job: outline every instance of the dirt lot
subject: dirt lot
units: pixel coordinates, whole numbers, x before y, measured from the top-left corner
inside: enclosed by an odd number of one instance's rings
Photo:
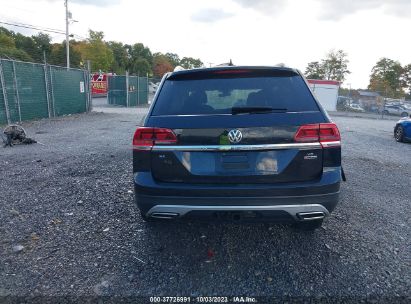
[[[330,297],[355,301],[369,296],[381,302],[410,298],[410,264],[411,144],[397,144],[392,137],[393,121],[342,117],[336,117],[344,140],[343,160],[348,182],[343,184],[340,204],[321,229],[313,233],[298,232],[287,226],[262,224],[256,225],[216,224],[176,224],[150,225],[143,222],[133,201],[131,162],[131,135],[145,110],[140,108],[132,113],[94,113],[24,124],[28,133],[43,144],[0,149],[0,296],[13,300],[17,296],[40,297],[41,301],[57,296],[67,296],[69,300],[98,296],[160,296],[237,295],[293,297]]]

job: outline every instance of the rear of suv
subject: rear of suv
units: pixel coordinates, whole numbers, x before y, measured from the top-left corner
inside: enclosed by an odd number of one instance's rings
[[[311,92],[304,78],[298,70],[282,67],[220,67],[178,71],[166,74],[163,78],[147,115],[135,132],[133,139],[133,163],[135,198],[144,220],[178,219],[201,219],[290,222],[306,229],[314,229],[320,227],[324,218],[334,209],[338,201],[341,177],[341,149],[340,136],[337,126],[333,123]]]

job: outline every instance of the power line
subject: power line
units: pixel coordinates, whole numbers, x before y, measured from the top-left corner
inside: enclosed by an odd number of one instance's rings
[[[28,24],[20,23],[13,23],[0,21],[0,24],[4,24],[13,26],[26,28],[33,29],[37,30],[42,31],[60,34],[64,34],[66,33],[61,30],[51,28],[47,28]],[[80,39],[84,40],[88,39],[84,37],[76,34],[71,34],[70,37],[72,37],[74,36]]]
[[[20,24],[12,23],[8,22],[0,21],[0,24],[4,24],[12,26],[25,28],[48,32],[60,34],[65,34],[64,32],[56,29],[52,29],[42,28],[37,26],[26,24]]]

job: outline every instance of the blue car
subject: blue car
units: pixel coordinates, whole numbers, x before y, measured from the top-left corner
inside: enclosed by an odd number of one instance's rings
[[[396,124],[395,128],[394,129],[394,136],[396,140],[396,141],[401,142],[407,142],[405,141],[411,142],[411,114],[410,117],[400,119]]]

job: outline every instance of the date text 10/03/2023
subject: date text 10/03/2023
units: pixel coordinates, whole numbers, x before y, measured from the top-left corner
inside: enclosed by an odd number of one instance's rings
[[[162,296],[160,297],[150,297],[150,303],[257,303],[257,299],[253,297],[241,296],[226,297],[210,296],[185,297],[183,296]]]

